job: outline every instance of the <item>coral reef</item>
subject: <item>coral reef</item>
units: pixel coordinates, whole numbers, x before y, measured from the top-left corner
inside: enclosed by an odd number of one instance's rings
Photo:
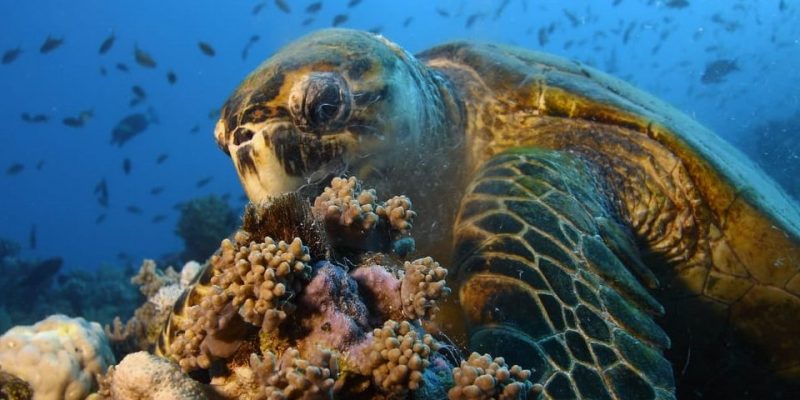
[[[36,394],[36,399],[84,399],[97,388],[96,376],[105,373],[107,368],[115,363],[113,355],[100,325],[94,322],[88,322],[82,318],[69,318],[63,315],[53,315],[31,326],[16,326],[0,337],[0,367],[30,384]]]
[[[226,237],[235,230],[238,222],[237,216],[233,209],[220,197],[213,195],[193,199],[184,203],[180,207],[180,215],[175,233],[184,240],[185,246],[182,256],[183,261],[195,260],[204,261],[218,248],[220,238]]]
[[[535,392],[527,378],[531,372],[494,360],[489,366],[466,364],[454,370],[459,359],[447,358],[457,354],[424,330],[425,322],[435,317],[439,303],[450,291],[445,284],[446,270],[430,257],[407,261],[391,245],[399,239],[410,239],[411,221],[415,215],[408,199],[399,196],[380,204],[374,190],[363,189],[359,181],[336,179],[311,206],[297,194],[290,194],[259,204],[250,204],[245,212],[243,228],[230,239],[225,239],[195,283],[180,297],[158,343],[157,353],[175,361],[186,373],[203,382],[219,397],[246,399],[287,398],[407,398],[442,398],[454,382],[453,370],[464,376],[483,368],[476,378],[483,389],[487,373],[497,380],[489,395],[523,398]],[[475,386],[475,379],[460,378],[464,387]]]
[[[183,374],[178,366],[163,359],[145,352],[137,352],[128,355],[117,365],[109,369],[106,375],[101,381],[101,388],[92,399],[107,399],[146,400],[166,399],[173,400],[191,400],[206,399],[206,394],[202,385]]]

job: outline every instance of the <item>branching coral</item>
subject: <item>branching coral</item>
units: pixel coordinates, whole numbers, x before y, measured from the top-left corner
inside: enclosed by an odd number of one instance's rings
[[[329,186],[324,189],[322,194],[315,199],[313,210],[314,214],[325,223],[327,229],[334,241],[344,246],[367,250],[383,250],[391,248],[392,242],[408,236],[416,213],[411,210],[411,201],[405,196],[396,196],[383,203],[379,202],[375,190],[363,188],[362,183],[354,177],[346,178],[334,178]],[[414,248],[406,245],[402,248]]]
[[[163,272],[158,269],[154,260],[146,259],[141,265],[138,273],[131,279],[131,283],[137,285],[144,296],[149,298],[156,294],[161,287],[172,284],[177,283],[179,276],[177,272],[170,268]]]
[[[455,386],[447,393],[450,400],[467,399],[481,399],[486,400],[493,399],[506,400],[525,399],[542,391],[541,385],[534,385],[528,380],[531,374],[530,370],[526,370],[516,365],[509,367],[502,357],[493,358],[487,354],[482,355],[473,352],[468,360],[462,361],[460,366],[452,370]]]
[[[369,354],[369,363],[362,369],[362,373],[372,375],[375,384],[387,392],[394,393],[401,393],[408,389],[416,390],[419,386],[423,376],[423,370],[429,366],[431,353],[438,350],[438,344],[430,334],[421,335],[408,321],[399,322],[390,320],[384,324],[383,328],[374,330],[372,344]]]
[[[403,304],[403,314],[410,319],[432,319],[438,311],[437,302],[442,299],[450,293],[450,289],[446,286],[445,279],[448,271],[431,258],[427,257],[410,262],[405,262],[404,269],[405,273],[401,284],[401,297]]]
[[[332,399],[336,373],[335,363],[330,352],[324,352],[321,362],[315,365],[300,357],[300,353],[295,349],[290,349],[285,352],[283,359],[279,361],[275,354],[267,351],[263,358],[251,353],[250,365],[256,373],[258,380],[264,384],[263,389],[266,399]]]

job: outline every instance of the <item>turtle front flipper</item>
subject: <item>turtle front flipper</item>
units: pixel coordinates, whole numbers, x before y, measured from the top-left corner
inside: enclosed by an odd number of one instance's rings
[[[673,371],[661,352],[670,345],[669,338],[652,319],[664,310],[643,286],[656,284],[655,277],[641,262],[631,235],[615,222],[612,203],[590,162],[568,152],[537,149],[525,149],[499,154],[484,165],[463,198],[455,230],[456,255],[453,265],[461,304],[467,319],[471,350],[502,356],[510,362],[535,369],[532,379],[544,385],[544,395],[554,398],[620,399],[674,399]]]

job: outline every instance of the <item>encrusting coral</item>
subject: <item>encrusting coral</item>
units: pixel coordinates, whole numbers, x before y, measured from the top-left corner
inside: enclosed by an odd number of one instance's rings
[[[114,357],[101,327],[95,322],[89,322],[81,318],[69,318],[63,315],[53,315],[31,326],[16,326],[0,337],[0,367],[5,371],[27,382],[33,390],[37,400],[58,399],[83,399],[97,389],[96,377],[104,373],[109,366],[114,364]]]
[[[194,400],[206,398],[205,390],[201,384],[181,372],[180,368],[164,359],[142,351],[127,355],[118,365],[109,369],[107,373],[101,380],[101,389],[90,400],[107,398],[124,400]]]

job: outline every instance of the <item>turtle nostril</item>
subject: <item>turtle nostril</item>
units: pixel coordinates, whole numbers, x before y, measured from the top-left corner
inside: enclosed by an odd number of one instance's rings
[[[233,135],[233,141],[234,145],[240,145],[245,142],[251,140],[255,133],[249,129],[240,127],[236,129]]]

